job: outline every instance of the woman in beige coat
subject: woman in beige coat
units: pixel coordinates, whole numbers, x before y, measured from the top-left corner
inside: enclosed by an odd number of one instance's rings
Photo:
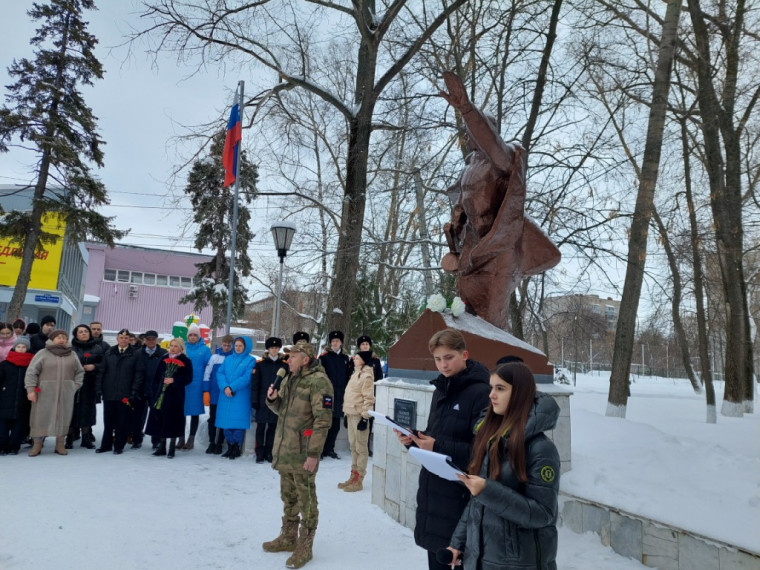
[[[368,459],[369,421],[369,411],[374,408],[374,376],[371,351],[359,351],[353,356],[354,370],[345,389],[343,408],[352,458],[351,477],[346,481],[337,486],[347,492],[354,492],[362,490],[362,483],[365,476]]]
[[[84,370],[77,356],[72,352],[66,331],[58,329],[50,333],[45,348],[37,353],[30,363],[25,376],[25,386],[28,398],[32,403],[30,422],[31,434],[34,444],[28,455],[32,457],[41,454],[45,436],[56,436],[55,453],[62,455],[69,454],[65,448],[65,437],[68,432],[73,412],[75,394],[83,384]]]

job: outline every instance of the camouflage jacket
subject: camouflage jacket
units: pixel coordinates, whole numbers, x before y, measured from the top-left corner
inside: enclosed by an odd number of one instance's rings
[[[332,423],[333,407],[333,388],[318,359],[312,359],[308,366],[304,366],[295,375],[291,373],[282,381],[277,398],[273,401],[267,400],[267,406],[279,416],[274,438],[272,467],[281,471],[297,470],[302,471],[307,456],[319,458],[323,449],[327,434]]]

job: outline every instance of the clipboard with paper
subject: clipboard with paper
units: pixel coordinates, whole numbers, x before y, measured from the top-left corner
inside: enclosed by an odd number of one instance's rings
[[[410,436],[414,435],[411,430],[407,427],[403,426],[399,424],[389,417],[372,410],[370,410],[369,413],[374,419],[375,422],[386,425],[401,432],[403,435]]]
[[[451,457],[443,454],[414,447],[410,447],[408,452],[416,459],[430,472],[444,479],[461,482],[457,477],[457,473],[466,477],[467,473],[453,463]]]

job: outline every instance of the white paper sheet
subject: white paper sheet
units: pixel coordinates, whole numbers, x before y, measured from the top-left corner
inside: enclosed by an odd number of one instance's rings
[[[401,432],[403,435],[409,436],[413,435],[408,428],[404,427],[397,423],[387,416],[371,410],[370,409],[369,414],[374,418],[375,422],[386,425]]]
[[[428,471],[445,479],[453,481],[460,481],[456,476],[458,474],[467,475],[462,470],[454,466],[449,456],[415,447],[411,447],[408,452],[423,465]]]

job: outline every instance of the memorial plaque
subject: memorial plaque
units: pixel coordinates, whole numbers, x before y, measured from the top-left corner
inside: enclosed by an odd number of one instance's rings
[[[416,431],[416,406],[417,402],[398,398],[394,398],[393,418],[396,423],[409,428],[414,431]]]

